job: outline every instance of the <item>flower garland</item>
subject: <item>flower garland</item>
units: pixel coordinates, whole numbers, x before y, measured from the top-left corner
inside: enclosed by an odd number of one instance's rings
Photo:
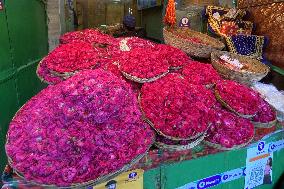
[[[146,116],[154,125],[155,129],[161,132],[165,135],[181,139],[188,139],[206,131],[208,122],[208,114],[210,110],[216,102],[213,93],[202,86],[188,84],[179,74],[171,73],[163,78],[151,83],[143,84],[141,91],[141,106]]]
[[[259,111],[259,107],[261,107],[261,100],[262,100],[259,94],[246,86],[229,80],[225,80],[217,83],[215,89],[218,93],[223,101],[227,104],[235,111],[240,114],[245,115],[254,115]]]
[[[6,151],[12,163],[13,168],[22,174],[28,181],[32,181],[43,184],[62,186],[68,186],[96,179],[114,172],[120,169],[140,154],[144,154],[152,143],[154,135],[150,128],[141,121],[141,114],[137,103],[137,99],[130,87],[125,81],[119,79],[112,74],[101,70],[86,70],[78,73],[73,77],[56,85],[51,85],[42,91],[23,106],[15,116],[10,125],[7,137]]]
[[[211,124],[210,128],[207,133],[208,135],[205,140],[210,142],[211,143],[220,145],[223,147],[228,149],[236,147],[247,143],[253,138],[254,134],[254,125],[247,119],[246,119],[239,117],[232,113],[222,108],[215,108],[217,109],[211,111],[211,121],[210,119]]]
[[[174,0],[169,0],[168,3],[167,7],[166,8],[166,13],[164,19],[164,23],[170,25],[168,26],[172,26],[173,27],[176,23],[176,17],[175,2]]]
[[[217,71],[215,70],[211,64],[206,64],[195,61],[192,61],[191,64],[187,64],[187,65],[183,67],[183,69],[182,73],[186,80],[191,83],[193,84],[200,85],[210,85],[214,84],[218,81],[222,79],[221,78]]]

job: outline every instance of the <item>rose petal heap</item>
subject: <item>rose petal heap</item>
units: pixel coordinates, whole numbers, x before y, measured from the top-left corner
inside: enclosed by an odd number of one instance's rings
[[[177,67],[181,67],[186,64],[191,63],[191,58],[185,53],[179,49],[171,46],[170,45],[160,44],[156,46],[156,50],[158,50],[163,58],[167,60],[171,67],[175,68]]]
[[[247,119],[242,118],[226,110],[221,108],[218,108],[212,111],[211,123],[212,123],[210,128],[208,132],[207,131],[208,136],[205,140],[211,143],[220,145],[223,147],[228,149],[242,145],[247,143],[253,138],[254,134],[254,125]]]
[[[208,118],[210,109],[216,104],[216,100],[212,92],[200,85],[192,85],[187,83],[179,74],[172,73],[152,83],[143,84],[141,92],[141,106],[146,116],[154,125],[155,129],[167,136],[184,140],[193,138],[197,135],[206,131],[208,124]]]
[[[120,169],[139,155],[144,154],[152,143],[154,135],[150,128],[141,121],[141,114],[138,105],[137,99],[130,87],[125,81],[119,79],[112,74],[101,70],[87,70],[78,73],[71,78],[56,85],[49,86],[24,105],[11,122],[7,137],[6,151],[11,160],[12,167],[22,174],[28,181],[32,181],[43,184],[62,186],[69,186],[73,183],[80,183],[96,179],[114,172]]]
[[[276,118],[276,113],[266,101],[262,99],[261,102],[261,107],[257,114],[256,115],[253,119],[254,122],[267,123],[275,120]]]
[[[127,46],[131,49],[129,50],[136,48],[152,48],[156,46],[158,44],[156,44],[152,42],[151,41],[136,37],[128,37],[130,38],[126,38],[127,44],[126,42]]]
[[[223,80],[225,81],[218,82],[215,89],[218,94],[220,95],[221,99],[235,111],[240,114],[245,115],[254,115],[259,111],[259,107],[261,107],[261,100],[262,100],[258,93],[254,91],[246,86],[233,81],[227,80]]]
[[[49,70],[60,73],[72,72],[83,69],[94,67],[100,60],[100,49],[96,48],[95,48],[90,44],[82,42],[78,43],[71,43],[58,46],[55,50],[54,50],[45,58],[44,58],[43,62],[45,62]]]
[[[221,79],[221,78],[218,73],[213,67],[211,64],[206,64],[195,61],[192,61],[191,64],[187,64],[187,65],[183,67],[182,75],[183,73],[183,75],[187,81],[193,84],[202,85],[211,85],[215,83]]]
[[[168,72],[169,66],[166,59],[161,57],[159,53],[159,51],[153,51],[152,49],[140,48],[136,48],[129,51],[125,51],[119,59],[120,70],[123,72],[135,77],[143,79],[147,79],[159,76],[167,72]]]
[[[60,37],[60,43],[63,44],[71,43],[76,42],[83,42],[92,43],[107,44],[111,45],[117,41],[115,38],[109,35],[103,33],[97,30],[93,29],[84,29],[86,30],[69,32],[65,34]]]

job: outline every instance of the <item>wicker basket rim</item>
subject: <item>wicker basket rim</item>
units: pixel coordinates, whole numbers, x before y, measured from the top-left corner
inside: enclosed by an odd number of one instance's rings
[[[272,128],[275,124],[276,126],[277,121],[277,117],[275,120],[265,123],[259,122],[251,121],[252,125],[253,123],[255,127],[258,128]]]
[[[228,68],[228,67],[223,64],[219,63],[218,58],[221,54],[229,54],[229,56],[239,59],[246,60],[243,62],[252,63],[258,66],[258,67],[262,67],[263,71],[264,72],[255,72],[251,70],[233,70],[234,72],[241,73],[246,73],[256,75],[260,75],[260,76],[265,74],[266,75],[270,71],[269,67],[262,63],[258,60],[251,58],[252,57],[237,54],[225,51],[218,51],[216,50],[211,53],[212,64],[216,64],[221,67],[225,69],[230,70],[232,70]]]
[[[244,147],[251,143],[254,137],[253,136],[250,140],[249,138],[249,141],[243,144],[239,145],[235,145],[231,148],[227,148],[222,146],[219,144],[213,143],[206,140],[203,141],[207,146],[215,148],[219,150],[225,150],[229,151],[232,150],[236,150]]]
[[[177,150],[186,150],[191,149],[195,147],[201,143],[204,139],[206,137],[206,133],[204,133],[204,134],[197,138],[193,141],[185,145],[174,145],[164,144],[166,143],[156,141],[154,144],[156,147],[164,149]]]
[[[248,118],[246,119],[254,117],[256,114],[250,115],[245,115],[240,113],[236,111],[222,99],[219,93],[216,89],[214,89],[214,93],[216,98],[221,104],[234,113],[239,116],[244,118]]]
[[[146,156],[151,146],[154,144],[155,139],[154,137],[151,143],[147,148],[146,152],[144,154],[140,154],[133,159],[127,164],[125,165],[119,170],[113,173],[107,174],[109,175],[102,176],[94,180],[89,181],[81,183],[75,183],[68,187],[58,187],[55,185],[46,185],[38,183],[34,181],[27,181],[23,175],[18,171],[12,165],[13,162],[11,157],[8,155],[6,146],[9,142],[9,132],[7,132],[6,136],[5,151],[8,161],[9,165],[13,168],[14,172],[21,178],[34,185],[39,185],[41,186],[54,188],[55,187],[60,189],[79,188],[90,185],[96,185],[104,182],[110,179],[127,170],[135,164],[141,159],[145,156]],[[13,120],[25,105],[24,103],[15,114],[12,119]]]
[[[187,29],[185,30],[191,33],[197,37],[197,36],[202,39],[202,42],[205,39],[209,40],[211,44],[206,44],[196,43],[191,41],[187,41],[188,44],[192,44],[197,45],[204,48],[208,48],[208,47],[216,49],[223,49],[225,47],[224,43],[223,43],[220,41],[203,33],[189,29]],[[171,35],[175,36],[175,38],[181,39],[180,37],[173,32],[169,31],[169,28],[165,27],[163,28],[163,32],[169,33]],[[173,31],[176,31],[176,28],[174,28]],[[181,30],[180,28],[179,30]]]
[[[127,164],[126,164],[120,169],[114,172],[97,178],[98,179],[87,181],[88,182],[76,183],[72,183],[70,186],[66,187],[59,187],[55,185],[48,185],[39,183],[35,181],[31,180],[30,181],[26,180],[22,173],[21,173],[16,169],[14,168],[12,164],[13,164],[11,157],[9,157],[5,147],[5,150],[7,157],[9,165],[13,168],[14,173],[18,174],[16,175],[23,179],[27,182],[33,185],[39,185],[41,186],[54,188],[55,187],[60,189],[79,188],[85,187],[90,185],[93,186],[107,181],[113,178],[126,171],[141,160],[144,156],[146,156],[150,148],[154,143],[155,140],[153,139],[152,143],[149,145],[145,153],[141,154],[138,155]]]
[[[36,70],[36,74],[40,81],[41,81],[49,85],[52,85],[53,83],[47,81],[42,77],[39,75],[39,70],[41,66],[42,62],[42,59],[38,64]]]
[[[140,78],[127,73],[123,71],[120,72],[128,79],[138,83],[147,83],[155,81],[165,76],[169,73],[169,68],[167,71],[161,74],[151,78]]]

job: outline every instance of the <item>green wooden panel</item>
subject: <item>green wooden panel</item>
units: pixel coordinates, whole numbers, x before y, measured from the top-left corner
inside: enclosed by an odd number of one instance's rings
[[[18,105],[17,93],[16,91],[15,82],[14,78],[11,78],[4,83],[0,83],[0,170],[4,170],[3,169],[6,163],[6,157],[4,149],[4,145],[6,140],[6,134],[10,120],[11,120],[14,114],[17,110],[19,106]]]
[[[160,189],[160,181],[161,173],[160,168],[155,168],[157,169],[152,169],[145,172],[144,175],[144,187],[142,188],[147,189]]]
[[[13,67],[11,59],[10,48],[8,31],[7,27],[6,16],[5,11],[0,11],[0,76],[3,71]]]
[[[218,153],[220,154],[211,155],[192,160],[186,161],[185,161],[178,163],[161,166],[161,179],[162,189],[173,189],[184,185],[191,182],[196,181],[203,178],[227,171],[228,171],[227,166],[222,162],[226,162],[223,153]],[[217,187],[215,188],[221,188],[221,186]]]
[[[21,67],[19,66],[25,65],[44,56],[48,52],[47,35],[46,14],[45,10],[44,1],[38,0],[18,0],[16,1],[6,1],[6,6],[5,6],[7,14],[8,28],[11,41],[14,60],[16,67]]]
[[[17,82],[17,88],[19,96],[19,102],[20,106],[21,106],[33,96],[39,92],[45,85],[37,78],[36,72],[37,62],[36,62],[22,69],[21,69],[17,75],[16,84]]]
[[[142,28],[143,26],[146,30],[147,37],[163,41],[163,35],[162,30],[163,26],[162,15],[162,6],[158,6],[160,7],[155,7],[143,10],[142,11]]]
[[[48,53],[48,46],[46,18],[45,6],[42,0],[21,0],[13,1],[5,0],[5,7],[4,11],[0,11],[0,74],[0,143],[0,171],[3,169],[6,163],[4,149],[5,137],[8,126],[11,119],[20,106],[33,96],[44,86],[37,78],[35,72],[37,62]]]
[[[246,166],[246,161],[247,149],[245,148],[239,150],[224,152],[192,160],[185,161],[161,166],[161,189],[173,189],[184,185],[188,183],[193,182],[205,178],[221,173]],[[275,152],[273,158],[273,183],[277,182],[279,178],[284,171],[284,150],[280,150],[282,151]],[[211,189],[237,189],[244,188],[244,177],[237,180],[232,181],[227,183],[218,185]],[[284,131],[277,133],[270,136],[263,140],[267,143],[284,139]],[[273,185],[265,185],[257,187],[259,189],[271,189]],[[257,145],[256,143],[251,146]]]

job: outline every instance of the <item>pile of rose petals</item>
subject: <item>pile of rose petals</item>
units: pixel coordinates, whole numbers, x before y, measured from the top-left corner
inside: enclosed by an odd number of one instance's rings
[[[212,92],[200,85],[192,85],[187,83],[181,76],[182,75],[172,73],[154,82],[145,84],[142,86],[141,93],[141,106],[146,116],[154,125],[155,129],[167,136],[183,140],[193,138],[197,135],[206,131],[208,124],[210,109],[216,104],[216,100]]]
[[[153,49],[158,51],[162,57],[163,58],[167,60],[169,65],[173,68],[178,68],[188,64],[191,63],[192,60],[191,59],[188,55],[179,49],[171,46],[170,45],[160,44],[159,45],[155,45],[157,46]]]
[[[222,79],[221,78],[217,71],[215,70],[211,64],[206,64],[195,61],[193,61],[190,63],[183,67],[183,69],[182,73],[186,80],[190,83],[200,85],[210,85],[214,84],[218,81]]]
[[[123,167],[139,155],[144,154],[152,143],[153,137],[153,132],[140,120],[141,116],[136,97],[128,84],[110,73],[99,69],[79,72],[74,76],[56,85],[49,86],[34,97],[21,108],[12,121],[9,128],[6,147],[6,151],[11,160],[12,166],[28,180],[44,184],[62,186],[69,186],[73,183],[80,183],[96,179],[109,174],[115,172]]]
[[[94,43],[102,44],[106,44],[110,45],[116,42],[118,40],[113,37],[109,35],[103,33],[98,30],[92,29],[84,29],[86,30],[69,32],[65,34],[60,37],[60,43],[63,44],[71,43],[76,42],[85,42],[93,44]]]
[[[246,144],[250,142],[254,135],[254,125],[247,119],[242,118],[224,109],[220,108],[217,108],[211,112],[211,118],[210,122],[211,124],[210,128],[207,133],[208,134],[205,140],[211,143],[220,145],[221,147],[229,149],[234,147],[235,148],[241,145],[242,145]]]
[[[135,77],[143,79],[147,79],[151,78],[156,77],[165,73],[168,72],[169,66],[169,65],[166,59],[161,57],[159,51],[153,51],[152,49],[142,48],[136,48],[129,51],[125,51],[119,59],[119,63],[120,69],[123,72]]]
[[[156,44],[152,42],[151,41],[136,37],[128,37],[130,38],[125,38],[126,42],[127,40],[126,44],[129,48],[130,50],[136,48],[152,48],[156,46],[158,44]]]
[[[266,101],[262,99],[261,101],[261,105],[259,110],[256,115],[257,116],[254,116],[253,120],[254,122],[267,123],[275,120],[276,118],[276,113],[272,108]]]
[[[261,102],[262,100],[259,94],[246,86],[229,80],[223,80],[225,81],[218,82],[215,89],[218,94],[220,95],[221,99],[235,111],[240,114],[245,115],[254,115],[258,112],[260,107],[261,107]]]

